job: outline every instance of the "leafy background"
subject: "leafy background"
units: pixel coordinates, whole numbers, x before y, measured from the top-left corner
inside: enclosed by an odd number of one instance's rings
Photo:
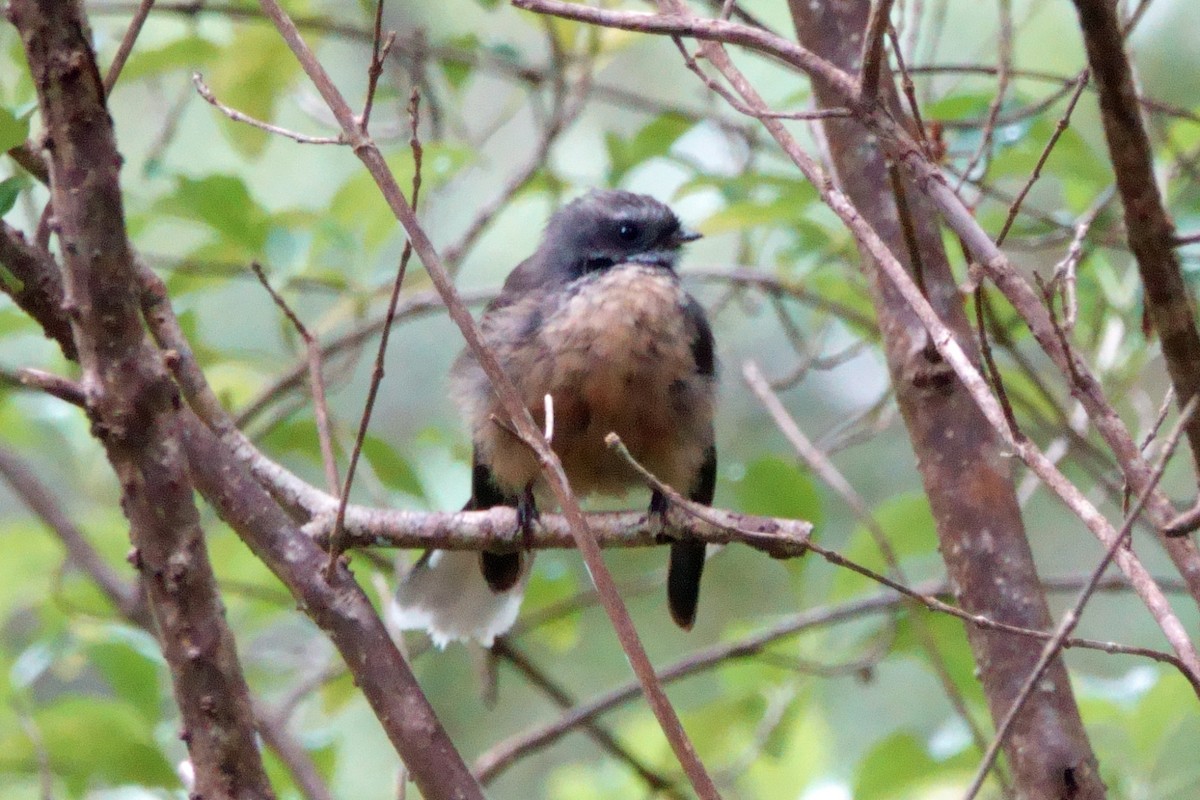
[[[741,363],[754,357],[772,379],[790,374],[801,361],[790,325],[816,355],[851,354],[832,368],[810,370],[783,398],[806,432],[829,449],[890,536],[912,583],[942,576],[931,520],[902,426],[896,419],[852,240],[755,127],[708,97],[666,41],[539,20],[498,3],[454,0],[438,4],[388,2],[385,25],[401,34],[380,89],[372,126],[403,186],[412,172],[404,107],[414,80],[423,88],[423,221],[440,248],[453,244],[534,152],[552,98],[552,53],[593,63],[592,93],[543,161],[457,263],[460,288],[490,290],[537,244],[543,221],[561,201],[589,187],[611,185],[655,194],[706,235],[685,256],[685,280],[712,312],[724,372],[716,434],[722,456],[716,503],[748,512],[812,519],[822,542],[876,568],[883,564],[870,537],[833,493],[805,472],[740,380]],[[301,144],[226,120],[195,93],[190,74],[200,72],[222,103],[292,129],[332,136],[333,126],[284,45],[250,2],[215,4],[197,14],[164,0],[153,13],[110,103],[125,164],[122,175],[131,240],[163,277],[211,382],[231,409],[243,409],[304,356],[302,344],[248,271],[256,259],[310,327],[326,342],[380,313],[404,239],[374,186],[347,148]],[[805,632],[669,688],[699,751],[732,797],[820,800],[954,797],[978,762],[963,723],[943,695],[905,614],[880,613]],[[177,766],[184,756],[166,668],[151,637],[121,619],[6,486],[0,490],[0,794],[6,797],[181,797]],[[252,690],[270,707],[292,704],[291,726],[338,797],[395,797],[398,765],[394,753],[331,648],[260,563],[208,512],[208,541]],[[461,342],[445,316],[430,313],[398,326],[355,500],[394,508],[455,509],[468,493],[469,443],[446,398],[445,373]],[[748,636],[800,611],[833,607],[876,594],[879,587],[812,557],[784,564],[734,546],[711,559],[696,631],[678,632],[663,613],[661,551],[609,554],[653,660],[665,666],[707,646]],[[1200,718],[1184,680],[1149,662],[1075,651],[1065,657],[1112,797],[1191,798],[1200,790]],[[80,413],[12,384],[15,368],[73,369],[18,309],[0,302],[0,443],[25,457],[91,541],[126,577],[128,540],[115,482]],[[1137,276],[1127,252],[1100,243],[1081,266],[1079,341],[1133,428],[1145,432],[1165,391],[1156,346],[1141,335]],[[554,720],[560,711],[509,664],[460,645],[432,652],[417,634],[406,637],[423,687],[469,760],[508,736]],[[1060,235],[1112,185],[1093,95],[1085,94],[1013,234],[1009,249],[1026,268],[1048,274],[1066,246]],[[512,644],[582,700],[632,679],[601,611],[592,607],[523,629]],[[637,775],[576,732],[505,771],[491,789],[495,797],[598,798],[646,796]],[[1131,43],[1146,94],[1200,114],[1200,69],[1187,0],[1157,0]],[[287,2],[347,96],[364,96],[372,3]],[[1016,65],[1070,78],[1084,63],[1069,3],[1014,2]],[[978,129],[949,124],[986,117],[995,77],[946,72],[918,78],[926,118],[947,122],[948,164],[961,167],[978,145]],[[322,482],[315,426],[302,389],[275,396],[246,425],[266,451],[315,483]],[[1043,577],[1072,577],[1090,568],[1098,554],[1079,524],[1043,492],[1032,493],[1025,516]],[[923,30],[917,63],[995,63],[995,14],[990,5],[943,1],[944,33]],[[1177,158],[1200,145],[1197,118],[1153,117],[1170,207],[1184,232],[1200,225],[1196,170]],[[1024,183],[1065,105],[1061,99],[1046,112],[998,128],[988,186],[1009,195]],[[15,30],[0,25],[0,150],[37,133],[34,94]],[[1161,647],[1139,604],[1117,590],[1089,605],[1079,635]],[[370,357],[338,357],[326,364],[342,464],[364,401]],[[540,554],[523,613],[531,620],[587,587],[573,552]],[[677,767],[648,710],[635,701],[602,719],[625,744],[666,775]],[[1061,386],[1039,396],[1028,372],[1002,363],[1023,420],[1042,442],[1060,433]],[[0,162],[0,208],[10,225],[32,231],[48,194],[8,158]],[[926,615],[974,717],[989,725],[960,623]],[[807,84],[765,60],[739,59],[776,108],[804,107]],[[768,297],[711,276],[742,265],[803,287],[812,302]],[[88,2],[96,47],[106,64],[125,30],[131,3]],[[1023,108],[1056,90],[1055,81],[1019,79],[1001,112]],[[392,572],[358,557],[355,572],[384,605]],[[990,231],[1000,228],[1008,204],[984,194],[977,215]],[[1066,471],[1087,489],[1104,470],[1072,453]],[[781,31],[790,25],[781,3],[741,3]],[[285,769],[268,754],[270,774],[282,798],[300,796]],[[1195,492],[1185,474],[1169,474],[1167,486],[1181,500]],[[407,295],[430,288],[422,272],[410,272]],[[1152,551],[1147,566],[1167,574],[1169,562]],[[1179,604],[1189,631],[1198,630],[1195,610]],[[1183,250],[1192,277],[1198,252]]]

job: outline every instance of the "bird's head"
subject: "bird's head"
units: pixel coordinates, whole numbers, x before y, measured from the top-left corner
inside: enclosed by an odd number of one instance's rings
[[[563,207],[549,221],[541,248],[547,264],[573,278],[592,272],[601,271],[619,264],[634,263],[673,269],[678,259],[682,245],[700,238],[700,234],[684,226],[669,207],[649,196],[618,190],[595,190]]]

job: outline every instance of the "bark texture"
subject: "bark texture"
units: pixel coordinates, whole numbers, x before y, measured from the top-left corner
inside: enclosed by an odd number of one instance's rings
[[[1001,454],[995,434],[967,392],[929,344],[925,329],[892,284],[882,277],[864,252],[873,291],[873,298],[899,403],[937,525],[940,548],[959,601],[966,610],[1026,628],[1050,629],[1051,619],[1024,530],[1007,459]],[[1062,662],[1056,659],[1014,723],[1004,748],[1018,795],[1029,800],[1059,800],[1106,796]],[[888,164],[870,134],[856,121],[831,120],[824,122],[835,176],[858,210],[912,271],[913,265],[892,194]],[[930,302],[967,352],[976,356],[968,321],[942,245],[936,214],[924,195],[910,185],[905,193],[920,260],[920,277]],[[824,4],[793,0],[789,3],[801,44],[844,69],[855,72],[870,11],[870,0],[833,0]],[[997,722],[1005,716],[1025,679],[1038,660],[1040,648],[1019,637],[968,627],[967,632],[992,715]],[[890,75],[885,74],[880,91],[897,119],[904,119]],[[841,94],[814,79],[819,106],[839,107]]]
[[[148,342],[140,316],[118,178],[120,162],[85,19],[78,3],[59,0],[16,0],[7,10],[23,41],[38,96],[49,156],[54,224],[62,250],[66,310],[82,370],[88,414],[122,487],[122,507],[130,522],[134,566],[142,572],[159,639],[172,674],[173,686],[195,775],[195,796],[244,800],[273,797],[256,744],[249,696],[216,588],[175,427],[179,397],[156,349]],[[54,310],[41,309],[51,319]]]

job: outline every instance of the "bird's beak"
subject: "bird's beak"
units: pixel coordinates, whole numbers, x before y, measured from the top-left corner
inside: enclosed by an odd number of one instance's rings
[[[677,241],[681,244],[691,242],[702,238],[702,234],[695,230],[686,226],[681,226],[676,235]]]

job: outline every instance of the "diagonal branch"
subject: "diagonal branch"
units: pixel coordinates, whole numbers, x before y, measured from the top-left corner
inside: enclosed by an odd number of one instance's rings
[[[1125,40],[1115,3],[1110,0],[1075,0],[1089,64],[1094,75],[1100,103],[1101,117],[1118,191],[1124,207],[1126,232],[1142,279],[1147,314],[1162,343],[1163,356],[1181,408],[1200,391],[1200,334],[1197,330],[1194,299],[1185,280],[1174,245],[1175,227],[1164,206],[1156,175],[1150,141],[1142,121],[1131,66],[1124,49]],[[1200,475],[1200,417],[1194,416],[1186,429],[1196,471]]]

